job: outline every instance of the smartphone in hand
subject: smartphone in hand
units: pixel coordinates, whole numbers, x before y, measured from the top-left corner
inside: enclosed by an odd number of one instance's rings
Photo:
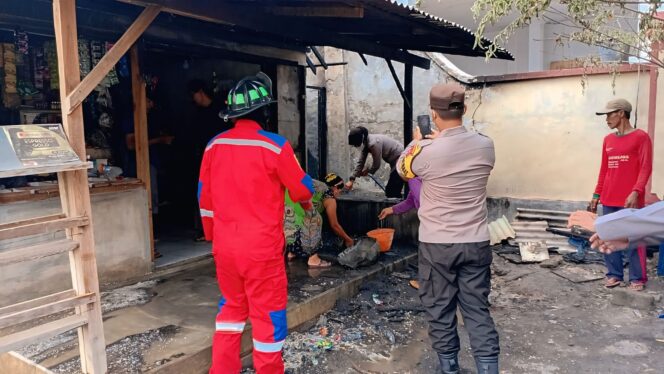
[[[426,136],[432,134],[431,127],[430,119],[429,115],[420,115],[418,116],[417,117],[417,124],[421,133],[423,138],[426,138]]]

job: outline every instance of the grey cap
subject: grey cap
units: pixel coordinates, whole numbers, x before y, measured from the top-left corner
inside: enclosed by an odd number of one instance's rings
[[[624,99],[620,98],[619,99],[615,99],[608,102],[605,107],[600,110],[596,112],[596,115],[603,115],[617,111],[621,110],[627,112],[632,112],[632,106],[629,101]]]

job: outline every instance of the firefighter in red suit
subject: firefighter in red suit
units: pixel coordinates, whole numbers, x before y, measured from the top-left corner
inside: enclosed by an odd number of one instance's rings
[[[313,181],[300,167],[287,140],[282,136],[262,130],[261,124],[266,124],[270,116],[269,105],[275,102],[271,95],[271,81],[264,73],[244,78],[229,92],[227,109],[219,115],[234,122],[234,128],[218,135],[209,142],[204,153],[199,180],[199,202],[206,240],[212,241],[218,281],[222,296],[216,318],[216,329],[213,340],[211,374],[237,373],[241,371],[240,351],[241,337],[247,318],[251,320],[253,339],[253,360],[258,374],[284,373],[282,349],[287,333],[287,280],[283,256],[284,242],[283,228],[284,194],[286,188],[294,201],[302,202],[304,209],[309,209],[313,190]]]

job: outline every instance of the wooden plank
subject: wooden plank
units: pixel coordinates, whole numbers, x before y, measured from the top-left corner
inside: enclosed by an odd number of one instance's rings
[[[53,0],[53,13],[60,85],[60,97],[63,104],[67,102],[67,96],[80,84],[80,74],[78,54],[78,43],[75,0]],[[96,302],[84,308],[77,307],[76,312],[79,318],[87,319],[87,323],[78,330],[80,355],[82,371],[89,374],[101,374],[107,371],[107,363],[100,302]],[[92,293],[99,295],[99,288],[92,222],[79,230],[68,230],[68,237],[81,243],[79,250],[70,252],[70,264],[73,287],[78,295]],[[62,209],[68,217],[91,217],[91,207],[87,173],[83,171],[59,173],[59,184]],[[73,111],[63,111],[63,127],[72,147],[82,160],[86,155],[82,106],[78,105]]]
[[[74,315],[63,319],[49,323],[37,326],[33,328],[9,335],[0,337],[0,353],[2,353],[17,349],[39,340],[46,339],[85,325],[86,323],[86,316],[82,315]]]
[[[41,223],[56,220],[67,217],[62,213],[52,215],[35,217],[23,220],[16,221],[0,224],[0,230],[33,224]]]
[[[138,46],[134,45],[131,50],[130,57],[131,63],[132,85],[132,93],[134,113],[134,130],[136,161],[137,176],[144,184],[147,192],[149,233],[150,237],[150,251],[153,262],[154,260],[154,239],[152,215],[151,175],[149,155],[149,145],[146,98],[146,85],[141,75],[139,53]]]
[[[28,167],[19,169],[1,170],[0,173],[0,178],[42,174],[47,174],[65,171],[80,170],[86,170],[92,167],[92,163],[88,162],[71,162],[73,163],[38,166],[34,167]]]
[[[57,301],[25,310],[15,312],[8,314],[0,315],[0,329],[46,316],[69,310],[75,307],[90,304],[96,300],[96,295],[92,293],[80,295]]]
[[[79,246],[78,242],[67,239],[61,239],[63,240],[54,241],[26,247],[0,252],[0,266],[42,258],[74,250]]]
[[[44,234],[50,232],[71,228],[85,226],[89,224],[89,219],[86,217],[74,217],[70,218],[61,218],[49,221],[27,224],[4,229],[0,229],[0,240],[16,238],[33,235]]]
[[[68,94],[66,100],[62,102],[64,109],[70,114],[76,109],[104,78],[117,63],[120,59],[139,38],[159,14],[161,8],[157,6],[147,6],[134,22],[103,57],[87,76]]]
[[[66,299],[75,296],[76,294],[75,290],[72,289],[38,298],[0,308],[0,315],[12,313],[19,311],[33,308],[42,305]]]
[[[163,11],[188,17],[199,19],[208,22],[237,25],[255,31],[272,35],[276,33],[289,39],[301,41],[304,45],[324,45],[372,55],[405,63],[424,69],[430,69],[430,60],[413,54],[405,50],[380,45],[374,41],[351,37],[332,32],[326,32],[315,29],[311,29],[304,33],[301,24],[287,23],[275,19],[279,17],[265,17],[264,13],[260,14],[254,11],[255,3],[242,4],[238,2],[230,3],[225,2],[181,1],[177,2],[170,0],[118,0],[122,2],[143,6],[152,5],[158,5],[163,6]]]
[[[2,368],[4,373],[19,374],[53,374],[53,372],[38,364],[31,361],[14,351],[0,354],[0,368]]]

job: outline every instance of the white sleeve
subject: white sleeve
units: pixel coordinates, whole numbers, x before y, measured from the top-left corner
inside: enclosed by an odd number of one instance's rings
[[[628,238],[631,243],[645,238],[652,238],[660,241],[664,241],[664,200],[639,210],[633,209],[624,209],[618,212],[599,217],[595,222],[595,229],[599,236],[603,240],[614,240],[624,238]]]

